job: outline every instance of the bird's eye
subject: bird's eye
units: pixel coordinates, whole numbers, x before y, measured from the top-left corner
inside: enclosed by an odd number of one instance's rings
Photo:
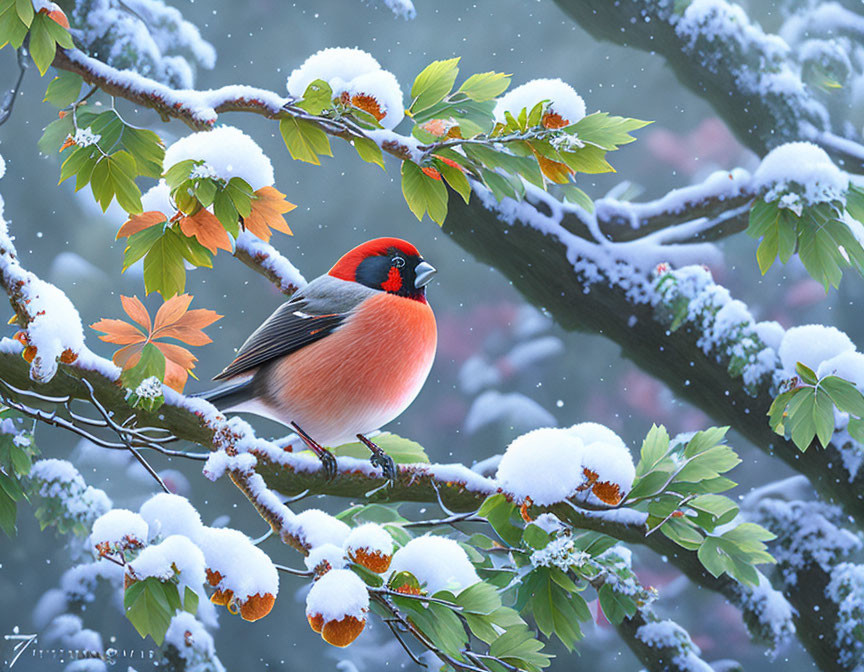
[[[405,266],[405,259],[399,256],[391,258],[391,265],[397,268],[401,268]]]

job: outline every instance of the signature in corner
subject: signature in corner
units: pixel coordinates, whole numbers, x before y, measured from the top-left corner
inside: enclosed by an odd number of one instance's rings
[[[11,660],[8,664],[8,668],[11,669],[20,657],[29,646],[37,641],[37,634],[20,634],[17,625],[13,630],[13,634],[4,635],[4,640],[16,642],[13,648],[13,656]]]

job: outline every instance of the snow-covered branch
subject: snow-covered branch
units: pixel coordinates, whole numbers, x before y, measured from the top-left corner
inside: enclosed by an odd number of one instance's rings
[[[836,138],[843,142],[826,142],[831,133],[839,133],[840,122],[832,124],[827,107],[802,79],[802,64],[795,59],[804,50],[791,48],[781,36],[765,33],[759,25],[751,21],[742,6],[728,0],[693,0],[679,9],[680,4],[658,0],[611,3],[600,0],[555,0],[561,8],[593,36],[663,56],[683,84],[710,103],[742,142],[760,155],[785,142],[807,139],[817,142],[846,170],[864,172],[861,138]],[[860,14],[844,11],[842,15],[857,19],[856,24],[845,19],[844,30],[850,30],[861,20]],[[822,12],[831,19],[841,12]]]
[[[522,203],[481,199],[487,208],[451,203],[452,215],[442,228],[462,247],[506,275],[531,303],[545,307],[565,329],[597,332],[621,345],[625,355],[722,423],[728,423],[759,447],[807,476],[822,495],[841,504],[854,519],[864,521],[864,500],[861,496],[864,473],[858,468],[864,451],[839,425],[832,444],[823,450],[816,442],[804,453],[772,432],[765,418],[778,382],[795,374],[788,366],[790,359],[805,354],[792,347],[797,330],[790,330],[785,364],[777,353],[787,333],[776,323],[756,323],[743,303],[732,299],[727,290],[715,284],[707,271],[697,266],[672,275],[673,293],[662,290],[654,265],[669,261],[673,268],[708,261],[707,247],[656,245],[649,239],[621,244],[591,243],[571,231],[584,227],[585,212],[538,191]],[[730,394],[716,395],[718,380]]]

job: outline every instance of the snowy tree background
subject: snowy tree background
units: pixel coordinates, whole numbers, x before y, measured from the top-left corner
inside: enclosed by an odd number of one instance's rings
[[[796,256],[762,274],[756,259],[757,240],[744,234],[750,204],[778,174],[800,168],[801,192],[836,172],[833,186],[847,177],[807,149],[762,166],[762,183],[735,168],[759,175],[760,159],[778,144],[818,138],[855,185],[864,161],[861,144],[864,7],[858,2],[693,0],[693,31],[673,40],[662,19],[688,11],[688,2],[513,1],[458,3],[342,2],[173,2],[190,24],[142,30],[141,17],[167,26],[178,19],[159,2],[105,2],[60,3],[91,55],[179,88],[207,89],[241,83],[285,94],[285,78],[310,55],[328,46],[355,46],[372,54],[408,91],[415,76],[432,61],[460,56],[463,72],[512,72],[514,86],[535,78],[560,77],[582,95],[588,109],[653,121],[612,158],[617,173],[579,174],[575,183],[598,203],[595,213],[626,242],[631,218],[676,228],[667,248],[632,250],[651,286],[671,268],[707,265],[675,277],[656,314],[618,292],[582,283],[549,236],[557,225],[576,235],[587,218],[532,201],[541,227],[519,226],[520,211],[451,201],[444,227],[413,217],[402,194],[398,160],[385,154],[386,172],[359,161],[353,148],[333,137],[333,156],[315,167],[292,159],[273,119],[242,113],[219,115],[251,136],[271,159],[278,187],[297,208],[286,217],[294,236],[277,235],[270,241],[308,279],[324,271],[341,252],[373,236],[394,235],[411,240],[440,271],[429,293],[439,324],[439,351],[430,379],[416,402],[389,429],[421,444],[433,463],[458,462],[494,478],[499,456],[513,440],[534,428],[600,422],[622,437],[635,461],[653,423],[665,425],[671,436],[731,424],[727,440],[743,462],[727,475],[739,485],[726,494],[779,538],[767,547],[779,564],[758,566],[792,605],[766,587],[741,594],[729,574],[703,586],[693,577],[704,572],[691,548],[679,559],[625,538],[640,584],[658,589],[651,623],[638,635],[611,624],[590,589],[584,594],[592,617],[582,624],[578,663],[557,637],[547,639],[552,669],[581,664],[616,669],[729,669],[858,669],[864,645],[864,573],[859,566],[863,482],[849,415],[838,409],[834,454],[813,442],[805,454],[771,430],[766,412],[784,377],[749,358],[731,375],[721,323],[698,312],[717,282],[745,304],[729,310],[726,318],[777,322],[785,329],[808,324],[834,325],[854,344],[862,343],[862,278],[851,270],[828,292]],[[64,291],[87,325],[120,314],[120,296],[144,295],[140,271],[119,272],[126,240],[114,240],[127,215],[115,202],[104,214],[87,188],[76,193],[70,180],[57,187],[58,159],[39,155],[36,144],[58,111],[42,101],[53,70],[43,78],[31,64],[0,133],[4,210],[22,266]],[[94,591],[71,568],[91,553],[82,536],[41,529],[32,505],[19,501],[16,537],[4,537],[0,557],[3,633],[40,633],[39,647],[135,650],[136,659],[117,657],[118,664],[148,670],[161,655],[152,638],[142,640],[121,612],[119,591],[101,583]],[[309,580],[281,573],[277,603],[267,617],[251,623],[214,607],[177,618],[167,638],[178,642],[187,630],[206,643],[205,623],[225,669],[305,669],[310,664],[352,671],[415,666],[383,621],[371,616],[362,637],[345,649],[330,647],[308,627],[304,606]],[[227,255],[218,256],[214,268],[189,270],[185,286],[197,306],[226,315],[207,330],[215,342],[196,352],[198,381],[190,380],[186,392],[201,391],[247,334],[284,298],[276,286]],[[39,423],[34,435],[42,458],[70,460],[87,483],[73,496],[97,513],[108,507],[100,488],[115,507],[138,511],[159,489],[130,452],[105,450],[63,429]],[[231,527],[257,540],[269,528],[231,480],[202,478],[201,463],[154,454],[149,461],[172,491],[190,499],[207,527]],[[783,331],[764,326],[751,330],[782,359],[776,368],[791,377],[799,360],[822,376],[832,372],[819,364],[853,348],[834,332],[800,332],[782,348]],[[163,123],[155,112],[118,97],[116,106],[130,123],[157,131],[167,145],[191,132],[180,122]],[[362,490],[345,499],[313,493],[291,509],[319,508],[334,514],[362,501]],[[303,569],[300,556],[275,535],[260,544],[277,564]],[[20,71],[14,49],[0,50],[0,88],[12,89]],[[409,521],[445,517],[433,497],[399,509]],[[659,653],[677,633],[662,618],[682,624],[697,648],[681,644],[677,662]],[[673,189],[702,184],[693,195],[630,211],[627,202],[658,200]],[[21,670],[61,669],[70,659],[43,661],[23,655],[15,664]],[[45,502],[57,497],[51,483],[67,467],[42,463]],[[197,540],[194,515],[177,514],[179,532]],[[256,418],[257,436],[281,437],[285,429]],[[856,358],[836,374],[864,385]],[[90,331],[87,346],[106,358],[113,351]],[[693,243],[702,234],[717,245],[672,248],[674,242]],[[493,535],[486,525],[466,522],[459,529]],[[761,386],[746,378],[747,371],[773,380]],[[530,231],[502,241],[496,230]],[[422,660],[437,670],[442,662],[426,655]]]

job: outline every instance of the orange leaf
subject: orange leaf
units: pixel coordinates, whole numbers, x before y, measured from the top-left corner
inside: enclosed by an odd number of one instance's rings
[[[193,297],[188,294],[182,294],[174,297],[164,302],[162,306],[158,309],[153,330],[155,335],[162,328],[173,323],[181,317],[186,311],[191,302]]]
[[[542,173],[548,179],[557,184],[568,184],[570,175],[575,172],[566,164],[549,159],[543,156],[535,150],[534,153]]]
[[[125,345],[142,342],[146,342],[146,335],[136,327],[124,321],[115,319],[103,319],[91,325],[91,328],[100,331],[105,332],[105,335],[100,335],[99,338],[106,342]]]
[[[146,330],[148,334],[152,331],[152,324],[148,312],[137,296],[131,297],[126,297],[121,295],[121,300],[124,310],[131,319],[140,325]]]
[[[49,10],[43,7],[39,12],[47,14],[47,16],[55,22],[68,30],[70,26],[67,16],[63,11],[59,9]]]
[[[222,317],[214,311],[206,309],[187,310],[193,298],[189,293],[166,300],[157,312],[154,326],[146,309],[137,297],[121,297],[124,309],[134,321],[146,329],[146,334],[133,325],[121,320],[103,319],[90,326],[105,333],[100,339],[125,346],[114,353],[113,360],[116,365],[126,370],[135,366],[140,360],[142,351],[147,343],[155,345],[166,358],[164,383],[179,392],[183,390],[190,370],[194,368],[197,359],[187,348],[155,340],[159,338],[173,338],[191,345],[203,345],[213,341],[201,330]]]
[[[188,237],[195,237],[201,245],[208,249],[214,256],[219,248],[232,253],[231,241],[223,226],[215,216],[207,210],[202,208],[192,215],[180,218],[180,226],[182,233]]]
[[[148,211],[136,215],[132,215],[122,226],[116,235],[116,239],[123,237],[128,237],[153,226],[164,222],[168,219],[164,214],[158,211]]]
[[[177,345],[161,342],[153,343],[165,356],[169,360],[187,370],[194,368],[197,358],[187,349]]]
[[[435,168],[431,166],[421,167],[422,172],[429,177],[436,180],[440,181],[442,180],[440,172]]]
[[[64,142],[59,149],[58,152],[62,152],[69,147],[77,144],[72,136],[68,136]]]
[[[166,367],[165,371],[164,384],[181,394],[188,379],[188,371],[171,360],[166,358]]]
[[[140,359],[145,343],[142,342],[126,346],[115,352],[112,358],[113,363],[122,369],[131,369],[137,364]]]
[[[252,200],[250,215],[244,219],[244,227],[254,235],[267,242],[272,234],[271,229],[277,230],[292,236],[291,230],[285,222],[283,215],[297,206],[285,200],[285,195],[272,187],[263,187],[255,192],[257,198]]]

